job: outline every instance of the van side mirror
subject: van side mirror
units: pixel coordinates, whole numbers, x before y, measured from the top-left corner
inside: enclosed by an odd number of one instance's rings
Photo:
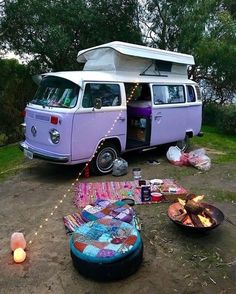
[[[95,98],[94,103],[94,108],[97,109],[101,109],[102,105],[102,101],[101,98]]]

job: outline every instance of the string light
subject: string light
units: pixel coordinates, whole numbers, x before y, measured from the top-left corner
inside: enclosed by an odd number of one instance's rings
[[[83,169],[79,172],[78,176],[71,185],[73,187],[75,184],[75,182],[78,182],[85,169],[95,157],[99,149],[103,146],[105,141],[109,134],[113,131],[115,126],[117,122],[121,116],[123,112],[121,109],[118,115],[115,119],[111,127],[104,136],[98,147],[89,160],[85,165]],[[139,84],[137,81],[136,84],[133,88],[126,102],[128,102],[127,103],[131,101],[135,92],[135,91]],[[50,216],[53,216],[56,209],[57,210],[58,209],[58,205],[55,205],[53,210],[51,211]],[[59,205],[63,203],[63,198],[65,199],[68,196],[67,193],[65,193],[62,199],[59,200]],[[31,245],[33,243],[33,239],[31,239],[28,243],[28,245]],[[44,220],[46,224],[49,220],[49,217],[48,217],[44,219]],[[34,236],[34,237],[38,236],[38,231],[35,231]],[[39,229],[41,229],[43,228],[43,224],[40,224]],[[67,192],[70,193],[71,191],[70,187],[69,189],[68,187]]]

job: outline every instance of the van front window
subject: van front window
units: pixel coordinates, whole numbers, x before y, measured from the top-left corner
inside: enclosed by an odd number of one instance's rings
[[[44,78],[41,82],[39,87],[31,103],[44,106],[56,107],[65,108],[73,108],[76,104],[79,92],[79,86],[72,82],[68,80],[57,77],[49,76]]]

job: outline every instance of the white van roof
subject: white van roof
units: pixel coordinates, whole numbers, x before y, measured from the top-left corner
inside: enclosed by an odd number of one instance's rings
[[[192,80],[187,79],[187,77],[179,76],[171,76],[171,78],[152,76],[138,76],[132,72],[109,72],[87,71],[65,71],[63,72],[53,72],[47,73],[42,75],[42,77],[52,76],[57,77],[64,78],[73,82],[83,88],[84,82],[107,82],[112,83],[110,82],[117,83],[150,83],[173,84],[195,84]]]
[[[148,47],[119,41],[112,42],[93,47],[89,48],[79,51],[77,57],[77,61],[81,63],[85,63],[88,59],[90,57],[97,55],[98,51],[104,51],[101,49],[107,49],[114,50],[122,54],[136,57],[148,59],[165,61],[183,64],[190,65],[195,64],[193,56],[191,55],[180,53]]]
[[[77,61],[81,63],[85,63],[84,68],[85,71],[121,71],[126,72],[128,71],[133,72],[137,75],[165,75],[168,71],[168,76],[173,75],[187,75],[187,65],[194,65],[194,59],[192,55],[190,55],[174,52],[157,49],[129,43],[115,41],[80,51],[77,56]]]

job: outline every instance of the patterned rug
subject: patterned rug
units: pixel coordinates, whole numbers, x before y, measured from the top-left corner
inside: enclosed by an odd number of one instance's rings
[[[145,202],[145,203],[141,201],[141,190],[138,185],[138,181],[132,181],[116,182],[110,181],[112,182],[102,182],[78,183],[75,187],[75,196],[73,200],[74,203],[77,208],[82,208],[89,204],[93,203],[97,200],[101,199],[114,200],[121,200],[125,198],[130,198],[134,200],[136,204],[149,204],[153,202]],[[165,201],[169,200],[169,196],[173,195],[174,197],[183,195],[187,194],[187,190],[176,183],[176,181],[171,179],[163,179],[163,184],[161,188],[161,192],[166,198],[163,200]],[[174,191],[175,192],[170,192],[170,188]]]

